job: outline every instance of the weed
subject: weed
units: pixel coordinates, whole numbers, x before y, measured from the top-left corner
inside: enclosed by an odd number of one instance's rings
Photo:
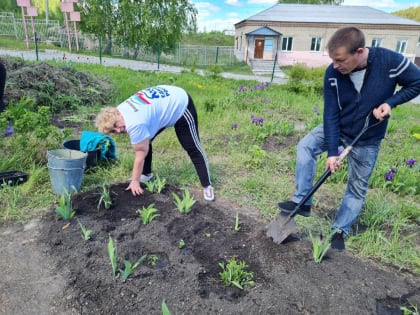
[[[89,229],[87,229],[79,220],[78,223],[81,229],[82,233],[81,232],[83,240],[88,241],[91,237],[91,236],[93,233],[93,231]]]
[[[186,214],[190,213],[191,210],[193,205],[196,203],[196,200],[191,196],[189,191],[186,189],[184,190],[183,199],[180,198],[176,193],[172,193],[173,197],[174,197],[177,208],[181,213]]]
[[[243,261],[238,262],[232,257],[226,265],[225,262],[218,263],[222,270],[219,274],[223,283],[227,286],[234,286],[242,290],[245,285],[254,285],[253,276],[253,272],[249,272],[244,270],[249,266]]]
[[[160,216],[157,209],[153,206],[156,204],[152,203],[147,207],[143,207],[142,210],[137,210],[137,211],[139,214],[143,224],[145,225],[149,224],[152,220],[159,216]]]
[[[63,193],[60,198],[59,202],[59,206],[55,209],[55,212],[59,215],[60,219],[67,221],[74,217],[75,213],[75,212],[72,208],[72,206],[71,193],[68,193],[66,189],[64,187],[63,192]]]
[[[113,274],[115,277],[117,273],[117,248],[115,244],[114,246],[114,242],[111,237],[112,236],[109,236],[108,247],[108,252],[112,268]]]
[[[147,255],[143,255],[143,256],[139,258],[136,262],[132,263],[130,261],[126,260],[124,260],[124,264],[125,266],[124,270],[120,269],[119,271],[124,282],[128,279],[128,278],[134,271],[138,266],[138,265],[146,259]]]
[[[159,259],[158,255],[154,254],[150,255],[148,255],[147,258],[148,263],[150,266],[155,267],[156,266]]]
[[[178,244],[178,248],[181,249],[185,248],[186,245],[184,240],[182,239],[181,239]]]

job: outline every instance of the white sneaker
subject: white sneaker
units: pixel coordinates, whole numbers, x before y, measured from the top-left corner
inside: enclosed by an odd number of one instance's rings
[[[142,174],[140,178],[140,182],[144,183],[149,181],[152,180],[154,176],[153,173],[151,173],[147,175]]]
[[[213,201],[214,199],[214,190],[212,186],[210,185],[204,188],[203,189],[203,195],[205,200],[209,201]]]

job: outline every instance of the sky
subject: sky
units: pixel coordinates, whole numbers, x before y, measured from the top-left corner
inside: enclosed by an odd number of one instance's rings
[[[234,30],[234,24],[270,7],[278,2],[275,0],[206,0],[192,0],[191,2],[194,4],[198,12],[198,30],[202,32]],[[388,13],[420,5],[417,0],[370,0],[368,5],[366,4],[366,0],[344,0],[343,5],[365,5]]]

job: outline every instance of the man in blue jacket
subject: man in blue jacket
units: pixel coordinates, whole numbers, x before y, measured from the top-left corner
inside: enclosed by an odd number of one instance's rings
[[[374,117],[369,123],[375,124],[390,115],[392,109],[420,95],[420,69],[401,54],[379,47],[365,47],[365,37],[362,31],[355,27],[343,27],[335,32],[327,44],[327,48],[332,61],[326,71],[324,78],[324,102],[323,125],[317,126],[297,144],[296,175],[296,190],[291,201],[279,202],[281,215],[288,215],[311,189],[316,171],[317,156],[323,152],[327,152],[326,168],[334,172],[340,168],[338,148],[350,144],[363,127],[366,117],[372,112]],[[331,228],[336,232],[332,238],[331,247],[337,250],[345,250],[344,237],[348,235],[351,227],[362,209],[367,191],[369,179],[373,171],[378,155],[381,141],[386,134],[387,120],[367,130],[354,147],[348,156],[348,181],[345,193]],[[304,216],[310,216],[312,197],[296,213]],[[396,92],[397,85],[402,88]]]

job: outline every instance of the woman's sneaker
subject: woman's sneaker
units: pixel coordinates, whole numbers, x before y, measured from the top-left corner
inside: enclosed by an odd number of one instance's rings
[[[205,200],[209,201],[213,201],[214,199],[214,190],[212,186],[210,185],[204,188],[203,189],[203,195]]]
[[[278,203],[278,207],[280,208],[281,212],[282,215],[287,216],[294,210],[298,204],[292,201],[285,201],[287,202],[282,202]],[[311,206],[309,205],[302,205],[296,213],[305,217],[309,217],[311,214]]]
[[[153,180],[154,176],[153,173],[152,173],[145,175],[146,174],[142,174],[140,178],[140,182],[145,183],[149,181]]]

